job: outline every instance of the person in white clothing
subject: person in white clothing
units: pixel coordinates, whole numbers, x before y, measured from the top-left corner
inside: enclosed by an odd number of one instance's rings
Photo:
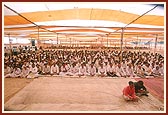
[[[89,72],[90,64],[87,62],[85,63],[86,71],[88,74]]]
[[[67,71],[70,71],[71,66],[69,65],[71,64],[66,61],[65,64],[65,68],[66,66]]]
[[[42,75],[45,75],[50,74],[50,66],[46,63],[45,63],[42,70]]]
[[[26,65],[27,67],[27,62],[25,61],[24,61],[22,66],[22,70]]]
[[[31,73],[36,74],[37,74],[38,70],[38,69],[35,64],[33,64],[31,69]]]
[[[63,66],[62,64],[60,71],[61,69],[60,74],[61,75],[63,76],[67,74],[68,70],[66,64],[67,63],[63,63]]]
[[[149,63],[146,63],[143,67],[145,72],[143,73],[147,76],[151,76],[152,74],[152,70]]]
[[[51,75],[59,75],[59,68],[57,64],[56,63],[52,63],[54,64],[51,66]]]
[[[126,77],[126,73],[123,68],[122,68],[120,63],[118,63],[118,65],[116,69],[116,75],[119,77]]]
[[[112,63],[111,62],[109,66],[108,64],[107,71],[107,76],[114,77],[118,77],[116,74],[116,70],[115,65],[114,67]]]
[[[6,76],[6,75],[11,73],[11,71],[10,67],[6,64],[4,66],[4,76]]]
[[[139,64],[136,70],[136,74],[139,78],[140,77],[144,78],[145,76],[144,77],[144,72],[142,66],[140,65]]]
[[[159,70],[161,74],[161,76],[164,76],[164,67],[162,63],[160,63],[159,66]]]
[[[85,64],[83,62],[79,68],[79,77],[87,75],[86,68]]]
[[[22,73],[21,69],[19,67],[15,66],[14,69],[13,73],[14,72],[13,76],[14,75],[13,77],[17,77],[15,78],[20,77],[21,77],[21,73]]]
[[[37,69],[37,72],[39,75],[42,74],[42,67],[44,67],[39,64],[36,65]]]
[[[157,67],[153,68],[152,73],[153,76],[156,77],[160,77],[161,75],[159,68],[159,66],[155,66]]]
[[[100,66],[98,68],[98,76],[105,77],[106,75],[106,70],[104,66],[102,65],[104,64],[100,64]]]
[[[32,64],[32,65],[29,76],[26,78],[37,78],[38,76],[38,69],[35,64]]]
[[[125,71],[126,71],[127,65],[124,59],[121,64],[121,65],[124,70]]]
[[[28,66],[24,66],[22,70],[21,77],[24,78],[28,78],[29,73],[30,71]]]
[[[126,75],[129,77],[135,77],[135,75],[131,64],[128,64],[127,68],[126,69]]]
[[[14,77],[14,75],[13,68],[8,66],[8,65],[5,64],[4,67],[4,77],[7,78]]]
[[[94,67],[94,63],[91,63],[90,68],[88,70],[89,75],[91,76],[95,76],[96,74],[96,67]]]
[[[70,68],[70,69],[67,74],[71,76],[75,76],[79,74],[79,70],[75,62],[74,62]]]

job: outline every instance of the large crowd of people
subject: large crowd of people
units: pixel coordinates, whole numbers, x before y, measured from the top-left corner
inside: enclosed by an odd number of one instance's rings
[[[77,77],[86,76],[110,77],[164,77],[164,56],[158,53],[142,52],[127,51],[109,50],[105,50],[101,51],[97,50],[87,50],[89,49],[81,50],[54,50],[56,49],[48,50],[39,49],[34,51],[22,52],[15,54],[8,55],[4,55],[4,77],[11,77],[16,78],[14,77],[27,78],[36,78],[40,76],[63,76],[61,77],[68,76],[79,76]]]

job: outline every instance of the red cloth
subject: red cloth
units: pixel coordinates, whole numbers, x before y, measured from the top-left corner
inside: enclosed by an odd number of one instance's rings
[[[131,88],[130,86],[126,86],[123,90],[123,95],[128,96],[130,96],[134,98],[136,97],[135,92],[135,88],[133,87]]]

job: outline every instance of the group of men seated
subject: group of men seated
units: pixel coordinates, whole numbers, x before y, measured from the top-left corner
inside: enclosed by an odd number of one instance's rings
[[[159,54],[147,53],[141,52],[135,53],[137,52],[128,52],[126,51],[122,52],[122,59],[121,61],[120,58],[121,52],[115,51],[60,51],[56,50],[58,51],[44,51],[27,53],[23,53],[16,56],[5,56],[4,62],[4,77],[12,77],[31,78],[35,78],[41,75],[48,76],[46,75],[55,76],[94,76],[107,77],[105,76],[114,77],[157,77],[164,76],[164,57],[163,57]]]

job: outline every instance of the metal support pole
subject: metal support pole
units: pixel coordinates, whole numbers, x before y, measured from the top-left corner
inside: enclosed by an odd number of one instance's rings
[[[138,46],[138,37],[137,35],[137,40],[136,47],[136,51],[138,49],[137,44]]]
[[[10,55],[12,55],[12,40],[10,38],[10,34],[8,34],[9,41],[10,47]]]
[[[67,37],[67,36],[66,34],[66,38],[65,47],[66,52],[67,50],[68,45],[66,44],[68,44]]]
[[[120,56],[120,61],[122,61],[122,51],[123,47],[122,49],[123,43],[123,39],[124,29],[122,27],[121,38],[120,46],[121,44],[120,49],[121,53]]]
[[[38,28],[38,40],[37,38],[38,42],[37,41],[38,44],[38,49],[40,46],[39,35],[39,26]]]
[[[108,47],[108,34],[106,34],[107,36],[107,49]]]
[[[154,54],[157,50],[157,43],[158,35],[156,35],[155,42]]]
[[[10,34],[8,34],[9,41],[10,47],[11,50],[11,43]]]
[[[57,47],[58,45],[58,32],[57,34]]]
[[[139,41],[139,51],[140,53],[140,49],[141,45],[140,46],[141,42],[141,38]]]
[[[71,37],[70,39],[70,50],[71,48]]]

